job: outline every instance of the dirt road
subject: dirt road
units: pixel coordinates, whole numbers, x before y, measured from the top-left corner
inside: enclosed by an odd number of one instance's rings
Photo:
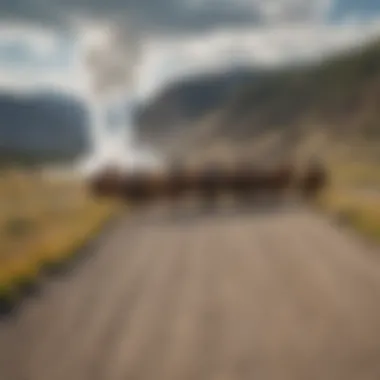
[[[102,240],[89,261],[80,265],[74,272],[46,284],[40,294],[28,300],[13,318],[0,322],[0,379],[9,380],[202,380],[279,379],[284,380],[315,379],[380,380],[380,265],[371,252],[321,218],[301,209],[280,211],[260,210],[250,214],[213,215],[194,212],[166,216],[158,210],[138,218],[126,217]]]

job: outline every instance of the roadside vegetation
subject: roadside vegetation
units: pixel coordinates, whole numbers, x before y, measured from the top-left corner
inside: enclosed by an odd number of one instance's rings
[[[332,166],[332,182],[330,187],[323,193],[318,201],[320,207],[335,218],[340,222],[350,227],[374,241],[380,243],[380,164],[367,164],[355,163],[342,165]]]
[[[87,193],[84,184],[74,180],[54,180],[48,179],[34,172],[14,170],[2,170],[0,177],[0,300],[16,298],[21,287],[33,282],[44,268],[59,265],[72,258],[87,241],[96,235],[108,219],[113,216],[117,209],[114,203],[92,199]]]

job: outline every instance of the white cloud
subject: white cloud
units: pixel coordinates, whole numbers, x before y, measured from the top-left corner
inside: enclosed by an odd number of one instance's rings
[[[86,86],[78,72],[72,71],[56,72],[52,71],[48,71],[43,75],[36,75],[36,73],[32,71],[4,70],[0,70],[0,91],[19,92],[32,92],[39,89],[50,88],[69,93],[77,94],[81,96],[87,96],[86,91]]]
[[[68,26],[72,19],[80,15],[87,17],[96,16],[123,25],[133,23],[135,28],[138,32],[154,34],[158,33],[169,34],[173,33],[182,34],[191,34],[201,31],[205,32],[225,25],[244,26],[259,25],[276,22],[313,22],[325,16],[330,9],[330,5],[335,0],[111,0],[50,0],[46,1],[36,0],[0,1],[0,15],[2,19],[14,20],[18,19],[27,22],[43,23],[51,26],[55,24]]]
[[[0,26],[0,48],[3,47],[19,46],[26,52],[29,59],[43,63],[50,60],[59,54],[62,48],[64,42],[64,38],[59,38],[59,36],[50,29],[41,27],[28,27],[22,24],[2,23]],[[24,63],[22,62],[14,62],[17,63]],[[29,63],[27,60],[25,64]]]
[[[62,36],[53,32],[51,29],[47,29],[40,27],[28,27],[18,24],[2,24],[0,27],[0,88],[4,90],[26,92],[42,87],[51,87],[65,91],[80,93],[84,93],[86,86],[83,76],[83,72],[78,59],[74,41],[68,41]],[[25,53],[21,58],[13,57],[6,54],[8,46],[17,46],[22,48]]]
[[[19,24],[0,25],[0,89],[10,91],[33,91],[42,87],[52,87],[58,90],[78,93],[86,97],[92,96],[92,91],[96,80],[104,78],[108,81],[115,81],[109,85],[123,85],[121,75],[111,79],[107,77],[109,70],[113,75],[113,69],[119,67],[121,71],[132,77],[133,73],[130,67],[138,56],[128,56],[129,51],[127,45],[120,50],[121,44],[114,41],[119,37],[117,33],[119,30],[108,23],[92,22],[81,20],[71,35],[62,35],[50,29],[27,26]],[[89,66],[85,56],[92,48],[97,54],[97,65],[92,62]],[[129,66],[126,64],[129,59]]]
[[[139,57],[139,50],[138,39],[134,39],[134,34],[132,30],[112,22],[82,19],[77,19],[75,28],[77,35],[79,54],[87,72],[87,78],[92,88],[101,96],[105,95],[123,87],[133,86],[134,74],[134,68]]]
[[[77,37],[72,39],[71,56],[67,67],[48,67],[38,68],[26,65],[3,65],[0,59],[0,87],[20,89],[34,88],[38,86],[52,86],[65,90],[88,94],[91,78],[90,74],[83,65],[84,52],[90,45],[103,52],[104,59],[129,67],[131,77],[136,85],[138,98],[145,99],[168,82],[190,74],[218,70],[237,63],[270,66],[282,65],[295,61],[316,60],[328,54],[359,44],[376,36],[380,36],[380,19],[375,19],[370,22],[361,22],[351,17],[340,24],[329,25],[319,22],[310,24],[298,23],[286,24],[282,23],[252,28],[226,28],[199,35],[179,37],[175,35],[154,37],[140,41],[141,55],[133,55],[138,51],[134,46],[128,57],[128,46],[124,46],[120,57],[117,53],[118,43],[114,44],[115,30],[111,28],[109,23],[90,23],[81,21]],[[23,41],[35,55],[48,62],[50,58],[62,54],[62,37],[45,28],[27,28],[21,25],[1,25],[0,30],[0,46],[3,41]],[[302,0],[281,0],[276,3],[279,8],[284,7],[288,9]],[[330,0],[314,0],[315,8],[327,9]],[[272,0],[260,4],[273,4]]]

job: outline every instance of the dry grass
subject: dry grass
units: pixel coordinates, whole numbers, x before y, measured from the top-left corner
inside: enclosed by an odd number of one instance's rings
[[[341,162],[330,162],[329,165],[334,181],[334,186],[347,187],[375,187],[380,188],[380,163],[375,163],[369,164],[358,161],[353,163]]]
[[[366,197],[351,190],[338,188],[331,188],[323,194],[319,200],[319,205],[331,215],[337,218],[339,222],[346,224],[365,236],[375,241],[380,243],[380,193],[378,197]]]
[[[354,162],[348,160],[344,162],[333,161],[329,163],[332,181],[330,188],[325,191],[318,201],[319,206],[341,222],[353,228],[360,233],[369,238],[380,243],[380,164],[373,161],[369,162],[362,162],[357,160]]]
[[[97,233],[102,225],[115,211],[115,205],[108,202],[100,202],[90,198],[86,193],[84,185],[77,181],[69,180],[52,181],[32,173],[14,171],[1,174],[0,179],[0,296],[9,296],[16,292],[18,284],[31,281],[36,277],[43,265],[60,263],[72,256],[83,243]]]

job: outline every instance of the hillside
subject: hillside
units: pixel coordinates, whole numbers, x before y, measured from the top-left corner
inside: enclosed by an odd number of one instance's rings
[[[77,100],[68,96],[49,92],[20,95],[5,93],[0,93],[0,163],[5,164],[10,162],[25,163],[60,161],[66,161],[76,157],[86,151],[89,147],[87,128],[89,124],[88,114],[83,104]]]
[[[164,143],[169,139],[187,132],[199,120],[204,117],[212,111],[218,109],[223,103],[227,102],[234,93],[248,80],[253,80],[258,74],[251,69],[246,69],[242,68],[214,74],[195,76],[189,78],[183,79],[172,86],[166,88],[154,98],[139,108],[136,112],[135,116],[136,122],[139,128],[139,138],[144,142]]]
[[[295,152],[301,154],[319,153],[327,155],[342,153],[353,156],[367,154],[373,159],[380,159],[380,43],[379,42],[328,60],[318,65],[300,68],[287,69],[262,75],[258,72],[251,78],[232,88],[227,85],[229,96],[202,113],[199,118],[193,119],[187,124],[187,128],[177,139],[177,153],[200,154],[233,154],[256,155],[260,157],[278,157]],[[182,84],[165,91],[175,99],[178,91],[185,92],[191,87]],[[178,108],[164,97],[159,97],[155,107]],[[160,134],[170,133],[171,127],[165,127],[165,123],[160,119]],[[181,102],[181,110],[191,107],[190,103]],[[171,125],[176,123],[171,119]]]

